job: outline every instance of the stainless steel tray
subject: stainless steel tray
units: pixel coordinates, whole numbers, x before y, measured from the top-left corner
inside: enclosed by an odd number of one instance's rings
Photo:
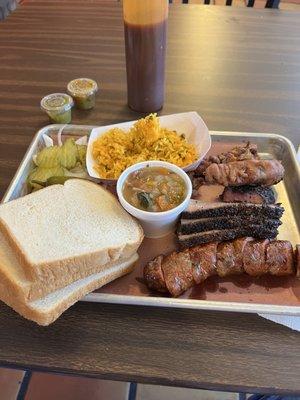
[[[124,277],[86,296],[82,301],[93,302],[137,305],[212,310],[259,313],[300,315],[300,281],[293,277],[273,280],[270,276],[262,282],[244,282],[238,287],[234,281],[228,283],[220,280],[216,283],[221,291],[213,291],[207,285],[207,295],[189,294],[177,299],[154,296],[151,292],[146,292],[137,279],[142,274],[140,269],[135,275]],[[295,150],[291,142],[283,136],[271,134],[222,132],[211,132],[213,144],[212,148],[215,153],[229,149],[236,144],[244,142],[249,140],[257,144],[261,155],[265,158],[273,157],[281,160],[286,170],[284,181],[276,186],[279,201],[284,205],[285,209],[283,224],[280,228],[279,238],[290,240],[293,244],[300,243],[300,170],[296,158]],[[32,156],[44,146],[42,138],[43,133],[55,137],[62,125],[50,125],[39,130],[35,136],[1,202],[6,202],[27,194],[26,181],[29,172],[33,165]],[[63,134],[77,137],[89,134],[94,126],[69,125],[64,128]],[[153,242],[148,244],[157,254],[162,251],[163,243]],[[145,246],[141,247],[141,263],[145,262],[143,255]],[[124,282],[130,289],[124,291]],[[268,278],[268,284],[264,286]]]

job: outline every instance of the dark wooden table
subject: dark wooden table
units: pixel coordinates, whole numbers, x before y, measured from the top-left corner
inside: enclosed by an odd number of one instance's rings
[[[186,311],[112,305],[79,303],[66,312],[58,321],[48,328],[41,328],[21,318],[4,305],[0,305],[0,361],[2,365],[80,374],[97,377],[181,386],[273,393],[300,393],[300,334],[254,315],[227,313]],[[210,129],[280,133],[290,138],[296,146],[300,143],[300,14],[270,10],[261,11],[229,7],[183,5],[170,7],[166,102],[163,112],[167,113],[196,110],[203,116]],[[73,1],[28,1],[0,26],[0,190],[3,194],[35,132],[49,121],[39,109],[40,98],[51,92],[64,91],[68,81],[76,77],[87,76],[98,80],[101,88],[96,109],[89,112],[75,112],[73,122],[80,124],[101,124],[133,119],[137,116],[126,107],[126,89],[121,8],[113,1]]]

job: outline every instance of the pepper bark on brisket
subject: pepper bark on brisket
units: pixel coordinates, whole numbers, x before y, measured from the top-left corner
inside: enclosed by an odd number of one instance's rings
[[[246,186],[229,187],[225,187],[224,192],[220,195],[220,199],[224,202],[238,202],[258,204],[274,204],[276,200],[274,192],[272,188],[270,187],[257,186],[253,186],[245,185]]]
[[[178,241],[181,248],[192,247],[204,243],[220,241],[231,240],[241,237],[250,236],[260,239],[275,239],[278,233],[278,228],[281,224],[280,218],[285,210],[278,204],[262,204],[240,203],[229,203],[217,202],[213,203],[196,200],[191,200],[186,210],[183,211],[180,222],[177,229]]]
[[[246,273],[251,276],[260,276],[267,273],[278,276],[290,275],[295,273],[295,269],[299,269],[299,245],[296,249],[297,255],[294,260],[293,248],[290,242],[286,241],[253,240],[252,238],[246,237],[229,242],[221,243],[210,243],[201,245],[178,253],[174,252],[167,256],[160,255],[148,263],[144,268],[144,278],[146,283],[149,288],[162,292],[169,292],[172,296],[177,297],[191,287],[202,282],[209,277],[215,275],[223,277],[235,274]]]

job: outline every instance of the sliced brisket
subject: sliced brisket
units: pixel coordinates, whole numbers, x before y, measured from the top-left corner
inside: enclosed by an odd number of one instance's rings
[[[178,227],[177,232],[183,234],[188,234],[192,233],[223,229],[242,228],[246,225],[263,225],[267,229],[272,229],[277,228],[281,225],[281,221],[277,218],[278,219],[272,219],[264,216],[245,214],[247,215],[242,214],[238,216],[221,217],[217,217],[196,219],[181,219]]]
[[[275,195],[273,189],[270,187],[257,186],[253,186],[245,185],[247,186],[231,187],[226,187],[220,197],[222,201],[227,202],[242,202],[260,204],[275,204]]]
[[[278,233],[277,229],[268,229],[261,225],[250,225],[245,227],[232,229],[215,230],[184,235],[179,233],[178,238],[179,244],[181,248],[187,248],[199,245],[200,244],[212,242],[221,242],[227,240],[231,240],[245,236],[254,237],[258,239],[275,239]]]
[[[284,208],[279,205],[281,204],[261,204],[241,203],[205,202],[199,200],[195,200],[191,199],[188,206],[180,216],[184,219],[194,219],[227,216],[237,216],[241,215],[243,216],[247,215],[264,216],[273,219],[280,218],[284,212]]]

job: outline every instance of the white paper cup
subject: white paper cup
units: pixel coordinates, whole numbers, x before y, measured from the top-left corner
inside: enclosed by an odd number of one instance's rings
[[[179,215],[188,205],[192,192],[192,184],[190,179],[186,173],[179,167],[171,163],[160,161],[147,161],[132,165],[121,174],[117,182],[117,192],[119,200],[124,209],[139,220],[140,223],[143,228],[145,236],[149,238],[159,238],[168,234],[174,230]],[[123,187],[128,175],[146,166],[155,167],[163,167],[178,174],[184,181],[186,186],[186,196],[182,203],[170,210],[162,212],[150,212],[139,209],[135,207],[126,201],[123,195]]]

